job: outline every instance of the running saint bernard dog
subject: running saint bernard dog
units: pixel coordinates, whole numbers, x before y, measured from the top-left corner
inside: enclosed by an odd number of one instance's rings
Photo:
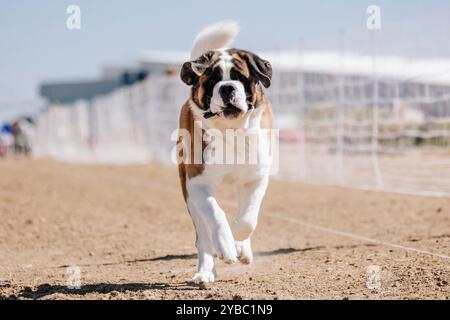
[[[188,135],[180,134],[177,143],[177,152],[182,192],[196,230],[196,245],[198,252],[198,269],[191,281],[197,284],[214,282],[216,275],[214,264],[214,257],[218,257],[228,264],[238,262],[248,264],[252,262],[251,236],[256,227],[261,204],[268,184],[271,163],[261,159],[268,159],[271,142],[268,132],[272,125],[272,112],[264,90],[271,85],[272,68],[270,63],[251,52],[238,49],[226,48],[235,38],[239,31],[238,23],[231,21],[225,21],[210,26],[201,31],[195,39],[191,55],[191,61],[184,63],[181,72],[181,80],[191,87],[190,96],[181,109],[179,124],[179,129]],[[234,222],[230,223],[215,197],[216,189],[225,178],[232,180],[238,191],[238,212]],[[200,139],[194,138],[200,134]]]

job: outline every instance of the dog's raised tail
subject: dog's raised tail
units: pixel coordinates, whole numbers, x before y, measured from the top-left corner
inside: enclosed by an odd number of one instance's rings
[[[203,54],[211,50],[222,48],[227,46],[232,43],[238,34],[240,29],[239,25],[236,21],[230,20],[225,20],[212,25],[208,26],[201,31],[197,36],[194,41],[193,47],[191,51],[191,59],[194,60],[201,56]]]

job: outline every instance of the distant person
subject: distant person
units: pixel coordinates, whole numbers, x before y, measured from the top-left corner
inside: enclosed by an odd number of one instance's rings
[[[177,68],[173,66],[168,66],[165,70],[163,74],[166,81],[164,81],[162,86],[160,90],[161,96],[161,102],[162,106],[165,105],[169,105],[173,103],[176,101],[172,101],[176,95],[178,91],[176,90],[178,86],[176,81],[178,80],[177,75],[178,77],[178,72]]]
[[[9,124],[5,124],[1,126],[0,135],[0,158],[3,158],[7,156],[9,148],[12,146],[13,142],[12,130],[12,126]]]
[[[0,136],[0,158],[2,158],[6,157],[7,151],[7,147],[6,145],[2,140]]]
[[[2,158],[6,157],[7,153],[7,146],[5,142],[3,140],[1,134],[0,137],[0,158]]]
[[[176,76],[178,75],[178,71],[176,67],[174,66],[171,66],[167,67],[164,73],[165,76],[170,77]]]
[[[16,121],[12,124],[13,148],[14,154],[19,156],[22,155],[29,156],[32,150],[31,147],[31,143],[33,128],[32,120],[29,118],[24,118]]]

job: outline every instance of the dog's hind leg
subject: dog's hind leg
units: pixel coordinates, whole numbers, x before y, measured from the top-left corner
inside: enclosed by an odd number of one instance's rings
[[[236,241],[236,247],[239,261],[244,264],[251,264],[253,260],[253,255],[251,245],[251,239],[250,237],[243,241]]]
[[[210,236],[210,234],[206,224],[202,217],[199,215],[192,203],[188,199],[188,206],[196,231],[196,245],[198,253],[197,273],[194,276],[191,281],[196,284],[201,284],[205,283],[214,282],[216,277],[216,273],[214,265],[214,250]]]

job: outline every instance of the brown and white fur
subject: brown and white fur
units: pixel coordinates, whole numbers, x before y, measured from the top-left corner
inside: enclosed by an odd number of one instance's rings
[[[181,71],[181,79],[192,88],[190,96],[181,110],[179,127],[194,136],[195,123],[201,123],[203,132],[213,129],[224,131],[228,129],[235,130],[237,135],[249,132],[259,132],[272,127],[272,113],[264,89],[270,86],[272,71],[270,63],[248,51],[222,48],[232,43],[238,32],[238,25],[233,21],[219,23],[206,28],[197,36],[192,50],[191,61],[185,63]],[[218,257],[230,265],[238,260],[245,264],[251,264],[253,257],[250,238],[256,227],[261,204],[267,187],[270,167],[267,163],[247,164],[209,164],[208,155],[214,152],[211,145],[203,141],[201,146],[203,153],[199,164],[190,159],[179,162],[179,173],[183,195],[196,230],[196,246],[198,250],[198,270],[191,281],[200,284],[214,281],[216,277],[214,257]],[[238,214],[233,223],[229,224],[225,214],[214,197],[218,186],[225,177],[230,177],[235,181],[238,193]],[[194,150],[194,139],[186,140],[179,138],[178,147],[182,150]],[[262,147],[269,148],[268,140]],[[231,141],[223,141],[224,146]]]

